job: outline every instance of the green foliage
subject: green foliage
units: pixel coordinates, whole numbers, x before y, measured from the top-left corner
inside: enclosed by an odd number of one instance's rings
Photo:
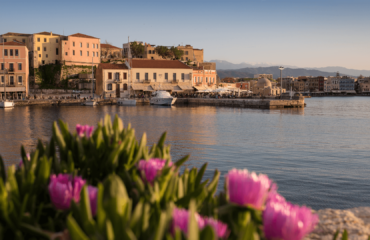
[[[171,47],[170,50],[172,54],[173,58],[179,60],[177,59],[182,59],[180,58],[184,55],[184,51],[182,50],[180,50],[176,47]]]
[[[168,47],[164,46],[157,46],[155,49],[156,53],[164,59],[172,57],[172,53]]]
[[[41,88],[46,88],[50,86],[55,86],[56,79],[58,78],[58,75],[60,75],[61,69],[61,65],[59,64],[49,64],[40,66],[39,67],[38,69],[35,69],[35,74],[38,79],[41,80]]]
[[[134,57],[138,57],[143,54],[144,54],[145,50],[145,49],[144,45],[140,44],[139,44],[136,42],[131,42],[130,45],[131,53],[133,56]]]

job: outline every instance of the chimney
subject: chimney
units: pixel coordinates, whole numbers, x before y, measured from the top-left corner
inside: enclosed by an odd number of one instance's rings
[[[50,34],[52,36],[53,36],[51,31]]]

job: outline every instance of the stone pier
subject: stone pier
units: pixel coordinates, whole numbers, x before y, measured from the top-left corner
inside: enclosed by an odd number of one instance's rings
[[[305,102],[303,97],[296,97],[291,100],[289,99],[247,99],[249,98],[243,99],[232,99],[224,98],[226,99],[204,98],[178,98],[175,104],[178,105],[182,104],[197,105],[221,106],[249,108],[274,109],[285,108],[304,108]]]

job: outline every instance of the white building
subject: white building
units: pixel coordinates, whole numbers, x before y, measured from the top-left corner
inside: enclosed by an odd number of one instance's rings
[[[255,74],[254,77],[255,78],[259,79],[260,78],[274,79],[273,78],[273,74]]]

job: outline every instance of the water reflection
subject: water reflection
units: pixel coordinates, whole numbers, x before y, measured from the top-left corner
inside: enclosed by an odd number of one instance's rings
[[[278,183],[280,191],[287,199],[296,203],[309,205],[317,209],[325,207],[344,208],[369,205],[370,191],[370,165],[369,157],[370,128],[368,121],[370,114],[370,106],[368,98],[356,98],[318,98],[306,99],[307,105],[305,109],[291,109],[271,110],[200,106],[187,106],[165,107],[144,105],[135,107],[129,106],[100,106],[92,108],[83,106],[49,107],[32,106],[28,107],[17,107],[13,109],[0,109],[0,152],[8,165],[19,161],[20,145],[23,144],[28,151],[35,147],[38,138],[45,142],[50,139],[52,122],[61,119],[68,122],[72,131],[77,123],[94,125],[107,114],[113,117],[117,113],[123,120],[126,127],[129,122],[135,128],[138,139],[146,131],[149,144],[156,142],[164,131],[168,132],[166,144],[171,144],[171,152],[174,160],[191,153],[189,166],[198,166],[206,162],[210,163],[205,175],[210,178],[217,167],[223,174],[233,167],[243,168],[267,174]],[[220,190],[223,185],[221,179]]]

